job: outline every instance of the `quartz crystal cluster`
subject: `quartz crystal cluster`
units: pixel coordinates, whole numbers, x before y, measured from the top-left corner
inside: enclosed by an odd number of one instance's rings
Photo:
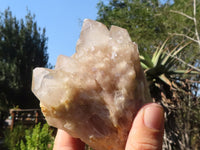
[[[59,56],[56,64],[55,69],[35,68],[33,72],[32,90],[39,100],[42,111],[49,125],[65,130],[74,137],[79,138],[96,150],[124,150],[129,131],[133,120],[139,108],[145,103],[150,100],[148,89],[144,75],[140,65],[139,55],[137,45],[131,41],[128,33],[125,29],[112,25],[109,31],[106,26],[101,23],[87,19],[84,21],[79,40],[77,41],[76,52],[72,57]]]

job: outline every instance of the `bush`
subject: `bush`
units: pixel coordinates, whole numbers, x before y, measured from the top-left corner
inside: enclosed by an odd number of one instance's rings
[[[42,127],[40,123],[36,125],[33,127],[27,129],[25,126],[21,125],[16,125],[13,129],[13,131],[7,130],[4,132],[5,138],[5,148],[7,148],[9,150],[50,150],[53,148],[53,144],[54,138],[52,135],[53,130],[50,130],[48,125],[46,124],[45,123]]]
[[[48,125],[46,124],[45,123],[41,129],[41,127],[40,122],[39,124],[35,126],[32,130],[26,130],[25,133],[25,140],[21,140],[20,145],[20,149],[23,150],[51,150],[53,147],[53,143],[54,139],[52,135],[52,130],[50,130]]]

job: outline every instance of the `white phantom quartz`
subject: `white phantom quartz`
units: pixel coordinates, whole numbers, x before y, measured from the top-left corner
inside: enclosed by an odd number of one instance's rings
[[[105,25],[101,23],[87,19],[84,21],[79,40],[77,41],[76,52],[73,56],[69,57],[61,55],[58,58],[55,69],[35,68],[33,72],[32,90],[39,100],[42,111],[49,125],[65,130],[74,137],[79,138],[96,150],[124,150],[129,131],[133,120],[138,110],[142,105],[150,100],[147,84],[144,75],[143,70],[141,69],[138,50],[136,44],[132,42],[127,30],[113,25],[109,31]]]

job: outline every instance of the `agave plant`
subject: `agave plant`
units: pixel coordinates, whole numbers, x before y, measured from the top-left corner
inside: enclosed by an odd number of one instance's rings
[[[156,96],[158,93],[154,90],[155,88],[156,87],[160,89],[165,87],[164,92],[169,94],[164,96],[169,97],[171,97],[169,93],[170,93],[170,89],[182,90],[180,87],[180,83],[178,80],[177,82],[173,80],[173,76],[178,75],[182,75],[190,73],[191,74],[195,74],[199,73],[197,71],[185,70],[178,70],[176,66],[180,63],[178,58],[177,57],[184,49],[184,48],[188,46],[191,42],[187,42],[187,43],[182,42],[176,46],[170,51],[168,50],[167,46],[166,46],[169,39],[167,39],[162,45],[157,47],[156,51],[153,54],[152,58],[147,54],[140,55],[141,66],[143,67],[145,73],[150,85],[150,91],[152,87],[155,93],[156,92]],[[154,96],[154,95],[151,91],[152,96]]]
[[[178,76],[180,77],[184,77],[180,75],[193,74],[199,74],[198,69],[197,71],[189,70],[178,70],[181,58],[179,60],[177,56],[192,42],[182,42],[176,46],[171,50],[168,49],[167,43],[169,39],[167,39],[162,45],[158,47],[153,54],[152,58],[146,54],[140,55],[141,64],[143,68],[149,83],[150,91],[152,97],[154,101],[159,103],[164,106],[166,120],[165,125],[165,129],[164,142],[163,149],[173,149],[175,148],[180,149],[177,143],[181,143],[181,138],[179,137],[183,137],[187,134],[179,135],[183,132],[178,133],[179,127],[176,122],[177,122],[177,118],[179,114],[177,114],[178,103],[180,102],[180,98],[179,91],[187,93],[191,89],[183,88],[185,84],[179,80],[177,80],[182,78],[173,78]],[[175,143],[175,145],[172,144]]]
[[[140,55],[141,64],[143,68],[144,69],[148,79],[151,80],[158,78],[170,86],[172,86],[174,85],[170,79],[170,75],[177,74],[184,74],[189,72],[188,70],[174,70],[174,67],[178,60],[176,58],[177,55],[183,51],[185,47],[189,45],[192,42],[185,43],[187,44],[182,45],[182,43],[179,44],[174,48],[170,51],[168,52],[166,48],[165,47],[168,40],[168,39],[159,47],[158,46],[152,57],[151,59],[149,56],[150,55],[144,54],[145,55]],[[191,73],[195,73],[195,71],[194,71],[190,72]]]

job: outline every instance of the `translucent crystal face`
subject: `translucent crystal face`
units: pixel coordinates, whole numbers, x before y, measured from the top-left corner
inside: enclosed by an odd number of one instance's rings
[[[39,68],[34,69],[33,76],[32,91],[37,96],[40,101],[40,105],[48,123],[53,126],[65,130],[73,136],[79,138],[97,150],[120,150],[124,148],[131,125],[133,119],[138,109],[146,102],[150,100],[150,98],[143,72],[141,68],[138,54],[137,45],[132,42],[127,31],[125,29],[114,26],[111,27],[110,32],[106,27],[106,26],[98,22],[86,19],[83,24],[81,34],[76,47],[76,53],[71,57],[59,56],[54,70]]]

